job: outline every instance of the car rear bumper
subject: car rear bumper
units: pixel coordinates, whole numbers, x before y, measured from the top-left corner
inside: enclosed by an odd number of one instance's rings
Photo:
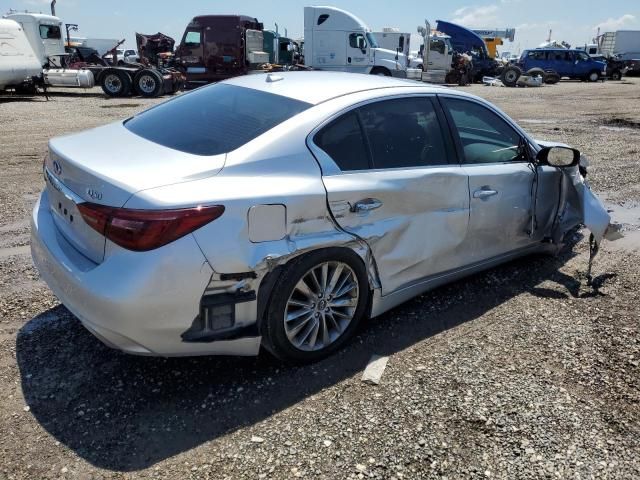
[[[47,193],[44,192],[35,206],[31,221],[31,250],[34,263],[43,279],[62,303],[82,322],[84,326],[106,344],[131,354],[166,356],[180,356],[218,354],[223,355],[257,355],[261,337],[249,337],[205,343],[188,343],[180,336],[190,328],[199,313],[200,301],[213,272],[191,234],[160,248],[147,252],[130,252],[110,243],[106,247],[108,251],[103,262],[96,264],[79,253],[61,234],[55,225],[48,207]]]

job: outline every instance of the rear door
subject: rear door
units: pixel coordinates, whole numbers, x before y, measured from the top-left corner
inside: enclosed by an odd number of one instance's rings
[[[561,76],[573,76],[574,73],[573,56],[570,51],[562,50],[550,50],[548,53],[549,60],[547,68],[550,68],[557,72]]]
[[[453,154],[451,138],[442,127],[444,119],[438,105],[428,95],[379,100],[345,113],[321,128],[312,138],[310,146],[321,165],[331,213],[342,228],[366,241],[372,250],[381,281],[383,295],[417,282],[422,278],[461,266],[460,249],[466,235],[469,212],[467,176],[458,163],[452,163]]]
[[[532,152],[527,140],[499,114],[486,106],[472,99],[448,97],[444,95],[440,97],[453,131],[463,168],[469,179],[470,209],[470,220],[465,243],[465,251],[469,261],[482,261],[540,242],[550,228],[555,214],[560,180],[558,169],[551,167],[538,167],[537,172],[531,162]]]

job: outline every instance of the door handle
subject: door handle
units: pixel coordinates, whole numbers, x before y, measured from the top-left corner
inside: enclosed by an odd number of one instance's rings
[[[498,194],[498,191],[485,188],[481,188],[483,189],[477,190],[473,193],[473,198],[475,198],[484,199]]]
[[[382,206],[384,204],[380,200],[373,198],[368,198],[359,201],[352,205],[350,209],[352,213],[365,212],[371,211],[376,209]]]
[[[347,59],[348,63],[351,63],[351,57],[348,57]]]

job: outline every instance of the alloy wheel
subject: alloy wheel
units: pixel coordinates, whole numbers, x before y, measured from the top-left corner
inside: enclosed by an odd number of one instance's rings
[[[295,348],[305,351],[316,351],[324,348],[337,340],[345,331],[353,319],[359,302],[359,292],[358,281],[355,273],[350,266],[345,263],[336,261],[328,261],[315,266],[302,276],[295,286],[287,302],[283,318],[286,335],[289,341]]]

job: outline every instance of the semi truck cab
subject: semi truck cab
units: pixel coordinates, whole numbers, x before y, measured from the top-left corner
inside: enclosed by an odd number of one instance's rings
[[[176,54],[177,60],[186,71],[187,84],[192,87],[241,75],[248,73],[252,66],[269,62],[269,54],[263,51],[264,47],[263,25],[255,18],[242,15],[207,15],[194,17],[186,28]]]
[[[333,7],[320,7],[304,7],[304,52],[305,64],[317,69],[330,70],[401,77],[407,77],[407,58],[404,54],[380,48],[375,37],[365,23],[357,17],[349,12]]]
[[[50,15],[35,13],[13,13],[6,16],[7,19],[13,20],[20,24],[31,46],[43,67],[48,64],[50,57],[57,57],[59,63],[59,56],[65,54],[65,48],[62,29],[63,27],[62,21],[57,17]]]

